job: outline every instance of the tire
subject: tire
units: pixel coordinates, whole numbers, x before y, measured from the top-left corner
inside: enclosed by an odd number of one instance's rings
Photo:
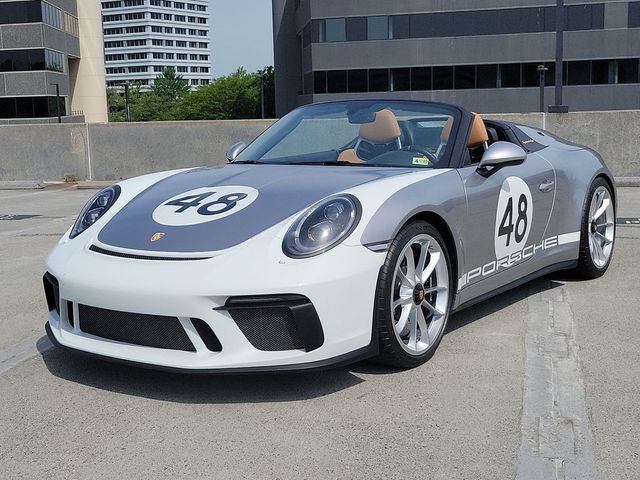
[[[379,363],[400,368],[411,368],[422,364],[432,357],[442,338],[447,323],[453,296],[453,282],[450,258],[445,241],[439,231],[432,225],[424,221],[416,221],[405,226],[391,243],[385,262],[379,273],[375,299],[374,324],[378,331],[379,355],[375,360]],[[408,259],[410,255],[414,258],[415,272],[419,271],[423,254],[427,279],[423,282],[418,280],[417,275],[413,275],[414,288],[410,288]],[[422,253],[428,241],[427,253]],[[432,308],[427,308],[423,302],[430,304]],[[394,301],[399,304],[395,307],[391,305]],[[433,265],[432,274],[427,272]],[[411,298],[411,303],[406,299]],[[422,312],[422,318],[418,312]]]
[[[610,186],[602,177],[595,179],[590,188],[584,202],[582,214],[578,265],[574,271],[578,276],[590,279],[598,278],[606,272],[612,259],[615,236],[615,205]],[[606,208],[603,214],[596,219],[592,218],[594,214],[593,205],[602,208],[603,203],[594,197],[598,194],[604,193],[603,200],[609,202],[610,208]],[[593,243],[595,240],[600,244],[600,249]],[[594,233],[594,228],[600,235]]]

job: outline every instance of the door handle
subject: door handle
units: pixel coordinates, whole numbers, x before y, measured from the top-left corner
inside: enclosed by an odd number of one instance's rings
[[[539,185],[539,190],[542,192],[546,193],[552,191],[554,186],[555,182],[551,180],[545,180],[544,182]]]

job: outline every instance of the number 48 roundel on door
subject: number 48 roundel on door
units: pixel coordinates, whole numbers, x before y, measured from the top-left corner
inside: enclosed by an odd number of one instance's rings
[[[525,181],[518,177],[512,177],[505,178],[500,191],[496,213],[494,242],[496,258],[499,259],[521,250],[526,246],[533,220],[533,204],[530,190]]]

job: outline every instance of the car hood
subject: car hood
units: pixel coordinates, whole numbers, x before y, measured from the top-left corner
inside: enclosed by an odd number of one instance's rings
[[[100,244],[131,250],[154,252],[190,253],[219,251],[235,246],[245,241],[328,196],[365,183],[412,172],[412,169],[334,166],[241,165],[228,165],[222,168],[198,168],[175,174],[161,180],[141,192],[117,212],[98,234]],[[186,219],[183,225],[170,225],[157,215],[157,209],[183,194],[188,196],[199,189],[224,190],[228,186],[246,187],[246,191],[256,189],[257,195],[250,204],[235,211],[231,209],[226,215],[198,216],[196,206],[187,208],[174,218]],[[171,218],[180,206],[168,207]]]

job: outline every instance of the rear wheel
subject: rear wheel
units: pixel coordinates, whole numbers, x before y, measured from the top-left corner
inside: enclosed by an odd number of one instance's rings
[[[608,184],[603,178],[597,178],[592,184],[584,206],[581,230],[580,253],[578,266],[576,270],[578,274],[587,278],[596,278],[602,276],[606,271],[612,258],[615,236],[615,204]]]
[[[444,241],[437,229],[427,222],[417,220],[403,228],[391,244],[378,281],[375,315],[378,328],[380,353],[378,359],[382,363],[403,368],[409,368],[422,364],[432,356],[440,343],[448,318],[452,295],[450,258]]]

